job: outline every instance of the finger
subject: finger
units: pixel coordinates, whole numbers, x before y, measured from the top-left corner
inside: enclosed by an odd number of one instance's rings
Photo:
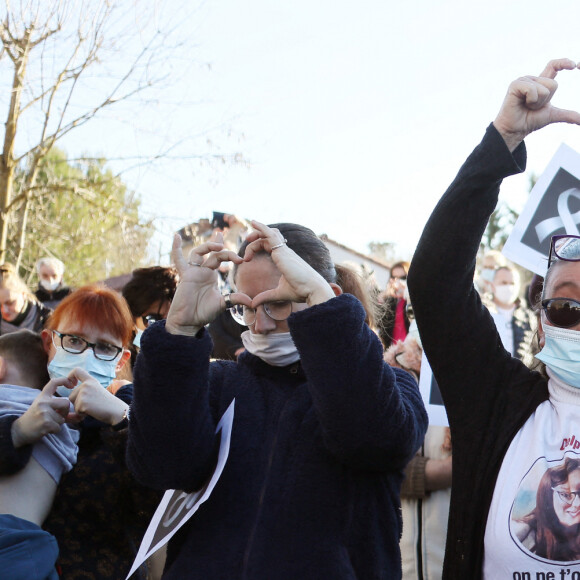
[[[238,305],[238,304],[247,306],[252,308],[252,300],[246,294],[242,293],[238,293],[234,292],[229,294],[230,302],[234,305]],[[226,307],[225,300],[223,300],[224,308]]]
[[[580,113],[570,110],[560,109],[553,106],[550,115],[550,122],[553,123],[562,122],[575,124],[580,125]]]
[[[65,423],[65,419],[68,411],[64,414],[60,413],[54,409],[51,409],[48,415],[48,425],[56,425],[60,431],[60,426]]]
[[[530,91],[530,95],[534,99],[526,97],[525,105],[532,110],[538,110],[545,106],[549,102],[557,88],[557,84],[556,81],[549,79],[544,79],[542,83],[539,78],[533,85],[534,90]]]
[[[269,244],[266,248],[267,242],[268,241],[260,237],[255,240],[251,242],[246,246],[244,254],[244,261],[248,261],[252,260],[255,254],[262,252],[268,252],[269,248]]]
[[[212,252],[207,258],[203,264],[203,267],[214,269],[218,268],[221,263],[230,261],[240,265],[245,260],[236,253],[230,250],[225,249],[218,252]]]
[[[60,378],[51,379],[45,386],[42,390],[42,393],[51,397],[55,395],[59,386],[65,386],[72,389],[76,383],[72,381],[69,377],[58,377]]]
[[[262,237],[260,232],[256,230],[255,230],[246,235],[245,242],[249,243],[254,241]]]
[[[60,398],[54,398],[50,403],[51,408],[61,417],[66,417],[71,410],[72,405],[70,399],[62,397]]]
[[[188,262],[191,263],[196,263],[201,265],[203,263],[203,259],[205,255],[211,252],[218,252],[224,249],[223,242],[218,242],[210,241],[201,244],[190,251]]]
[[[573,70],[577,66],[575,62],[566,58],[561,59],[555,59],[549,62],[539,76],[544,77],[554,79],[559,71],[564,70]]]
[[[282,292],[278,287],[273,289],[267,290],[258,294],[254,297],[250,306],[255,309],[260,305],[266,302],[291,300],[293,297],[282,293]]]
[[[280,243],[281,241],[285,241],[281,233],[277,228],[273,228],[262,223],[254,220],[253,219],[251,223],[255,230],[255,231],[259,233],[261,237],[268,239],[270,243],[274,245]]]
[[[171,253],[171,258],[173,263],[180,274],[187,269],[187,262],[183,256],[182,245],[182,239],[179,234],[175,234],[173,240],[172,248]]]
[[[66,417],[66,423],[69,423],[75,425],[79,423],[85,419],[86,418],[86,414],[78,412],[70,412]]]
[[[527,105],[535,103],[538,97],[538,89],[536,84],[531,77],[523,77],[518,79],[510,84],[510,92],[517,97],[519,101],[524,101]]]
[[[86,370],[82,368],[76,367],[68,374],[68,378],[75,382],[74,383],[76,386],[80,382],[84,382],[92,378],[90,374]]]

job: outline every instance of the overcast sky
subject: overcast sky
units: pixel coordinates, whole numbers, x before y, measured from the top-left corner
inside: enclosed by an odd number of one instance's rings
[[[160,3],[165,16],[179,15],[189,39],[196,43],[187,66],[176,62],[186,73],[176,85],[164,140],[185,127],[197,136],[200,152],[241,152],[250,164],[202,166],[197,162],[168,163],[153,170],[140,169],[125,176],[142,197],[145,211],[158,217],[155,248],[168,249],[172,231],[219,210],[266,222],[291,221],[300,223],[365,253],[369,241],[396,242],[401,256],[410,257],[432,208],[498,111],[509,81],[524,74],[538,74],[549,59],[564,56],[580,60],[578,33],[580,4],[575,0],[553,2],[548,6],[545,1],[417,1],[408,3],[387,1],[297,0],[282,3],[275,0],[209,0],[187,13],[174,0]],[[529,170],[540,174],[562,141],[580,152],[580,128],[558,126],[528,138]],[[67,148],[91,148],[112,157],[120,143],[124,152],[144,147],[142,133],[123,123],[114,138],[96,126],[79,141],[67,140]],[[556,105],[580,109],[580,71],[561,73]],[[502,194],[518,210],[527,198],[529,174],[508,180]],[[160,104],[158,112],[162,119],[168,109]]]

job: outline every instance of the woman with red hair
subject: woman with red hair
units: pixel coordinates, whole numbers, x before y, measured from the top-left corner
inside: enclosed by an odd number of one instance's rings
[[[62,300],[48,321],[42,335],[49,361],[48,370],[51,378],[73,375],[82,378],[73,390],[60,390],[60,396],[68,396],[71,404],[70,413],[66,417],[58,410],[62,399],[55,397],[18,418],[10,417],[0,420],[0,475],[17,472],[28,464],[33,443],[47,433],[59,431],[65,421],[75,421],[80,432],[78,460],[75,469],[62,478],[53,506],[44,526],[58,541],[60,552],[58,563],[62,578],[107,579],[124,577],[132,564],[139,543],[159,497],[157,493],[139,486],[125,468],[125,454],[129,406],[132,400],[133,388],[130,384],[123,386],[114,394],[107,388],[131,355],[127,349],[132,336],[133,322],[128,306],[119,294],[103,286],[85,286]],[[145,578],[145,571],[135,577]]]

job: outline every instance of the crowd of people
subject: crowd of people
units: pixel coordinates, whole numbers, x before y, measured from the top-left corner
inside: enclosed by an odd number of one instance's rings
[[[353,267],[333,263],[328,247],[311,229],[295,223],[266,224],[214,213],[214,230],[185,254],[178,234],[173,241],[172,266],[137,268],[120,293],[99,283],[73,290],[64,284],[64,263],[52,257],[37,260],[38,291],[32,293],[13,265],[0,265],[0,571],[7,580],[123,580],[131,568],[146,530],[165,491],[178,490],[194,498],[207,489],[222,436],[215,428],[234,401],[229,455],[217,483],[196,513],[136,569],[132,577],[144,580],[222,579],[446,579],[553,578],[580,575],[580,429],[580,236],[564,232],[552,238],[545,276],[522,289],[522,270],[495,251],[479,257],[481,237],[496,203],[501,180],[525,169],[525,136],[553,122],[580,123],[580,114],[552,106],[558,72],[577,68],[572,60],[552,60],[541,74],[513,81],[498,114],[434,210],[411,261],[392,263],[387,287],[378,288]],[[441,393],[450,425],[430,425],[418,385],[427,360]]]

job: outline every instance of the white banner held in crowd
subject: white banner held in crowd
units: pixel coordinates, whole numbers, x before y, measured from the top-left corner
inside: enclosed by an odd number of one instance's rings
[[[449,426],[446,410],[444,406],[442,397],[439,388],[426,357],[423,352],[421,363],[421,368],[419,386],[422,398],[428,414],[430,425]]]
[[[208,480],[199,490],[189,493],[178,490],[170,490],[166,491],[146,531],[135,560],[126,580],[138,569],[141,564],[155,552],[169,541],[172,536],[192,517],[202,503],[208,499],[224,469],[229,453],[234,414],[235,398],[224,413],[216,428],[216,466]]]
[[[551,236],[557,234],[565,234],[580,235],[580,155],[565,144],[562,144],[531,191],[529,198],[510,235],[503,249],[503,254],[514,262],[541,276],[545,275],[550,246]]]

